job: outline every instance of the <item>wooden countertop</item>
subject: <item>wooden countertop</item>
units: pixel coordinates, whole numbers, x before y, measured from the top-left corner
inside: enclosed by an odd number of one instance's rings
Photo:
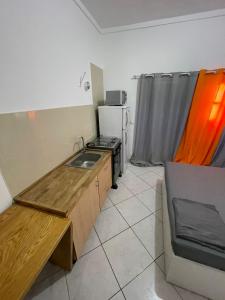
[[[46,263],[61,242],[69,230],[71,230],[71,222],[69,219],[42,212],[34,209],[14,204],[3,213],[0,216],[0,299],[9,300],[15,300],[22,299],[28,291]],[[72,238],[69,237],[71,252],[64,243],[61,248],[66,250],[66,256],[63,252],[63,259],[67,256],[72,268]],[[60,255],[61,251],[55,254]]]
[[[36,208],[58,214],[65,217],[69,214],[82,194],[89,184],[96,176],[99,171],[111,155],[110,151],[88,151],[87,152],[97,153],[101,154],[101,158],[97,161],[94,169],[86,169],[70,167],[65,165],[66,161],[58,167],[53,170],[46,175],[14,198],[14,200],[20,204]],[[71,157],[67,160],[67,161],[71,160]]]

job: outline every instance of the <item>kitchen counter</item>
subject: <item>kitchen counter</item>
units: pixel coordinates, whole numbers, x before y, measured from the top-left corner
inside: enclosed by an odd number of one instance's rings
[[[101,154],[101,158],[96,162],[94,169],[86,169],[70,167],[65,165],[67,161],[71,160],[72,157],[40,179],[25,190],[16,196],[14,199],[17,203],[24,205],[29,206],[54,213],[65,217],[69,215],[69,214],[91,182],[102,168],[111,155],[111,151],[89,151],[85,151],[88,152]]]

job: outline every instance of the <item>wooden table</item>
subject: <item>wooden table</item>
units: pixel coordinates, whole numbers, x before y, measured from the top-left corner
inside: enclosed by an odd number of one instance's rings
[[[72,265],[73,249],[71,220],[26,207],[14,204],[0,215],[0,299],[8,300],[22,299],[29,290],[46,263],[50,257],[52,262],[66,269],[71,269]]]

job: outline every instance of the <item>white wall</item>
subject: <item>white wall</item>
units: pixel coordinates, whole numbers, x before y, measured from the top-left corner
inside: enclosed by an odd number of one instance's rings
[[[130,78],[135,74],[158,72],[162,72],[185,71],[198,70],[202,68],[213,69],[219,67],[225,67],[225,17],[218,17],[216,18],[173,24],[109,34],[105,36],[105,53],[104,84],[106,90],[113,89],[125,89],[128,93],[128,104],[131,106],[132,118],[134,122],[136,95],[136,91],[137,81]],[[130,144],[130,153],[132,147],[133,127],[132,125]]]
[[[58,107],[84,105],[92,103],[91,88],[88,93],[78,87],[80,76],[87,72],[85,80],[90,79],[90,62],[103,67],[102,42],[102,37],[84,15],[72,0],[0,0],[0,39],[1,43],[0,50],[0,113],[35,110]],[[10,194],[0,173],[0,212],[12,203]]]
[[[103,64],[101,37],[100,35],[72,0],[0,0],[0,39],[1,43],[0,52],[0,112],[12,112],[41,109],[56,107],[82,105],[92,103],[91,91],[85,92],[78,87],[80,77],[85,72],[89,73],[86,79],[90,78],[90,62],[97,64],[101,67]]]
[[[12,204],[12,198],[9,192],[3,177],[0,171],[0,213],[2,212],[8,207]]]

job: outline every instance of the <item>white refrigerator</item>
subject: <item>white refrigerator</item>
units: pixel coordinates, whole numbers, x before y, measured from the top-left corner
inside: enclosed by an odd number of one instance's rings
[[[128,135],[130,120],[130,114],[129,107],[127,106],[99,106],[98,109],[99,121],[99,125],[100,135],[105,136],[112,136],[120,138],[122,142],[122,151],[121,160],[122,170],[123,174],[126,170],[128,161],[128,139],[129,133]]]

